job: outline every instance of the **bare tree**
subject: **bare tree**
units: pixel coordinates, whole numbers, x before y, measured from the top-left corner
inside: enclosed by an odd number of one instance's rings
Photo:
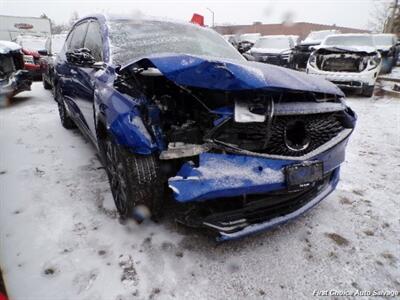
[[[392,3],[386,0],[374,0],[374,8],[371,14],[369,22],[369,27],[372,31],[376,33],[380,33],[384,31],[385,25],[387,21],[391,14],[390,5]]]
[[[77,11],[73,11],[69,20],[69,25],[71,26],[79,19],[79,15]]]
[[[391,33],[397,33],[398,31],[398,24],[400,15],[399,8],[399,2],[398,0],[394,0],[394,1],[390,6],[390,15],[388,18],[387,22],[385,23],[384,32]]]

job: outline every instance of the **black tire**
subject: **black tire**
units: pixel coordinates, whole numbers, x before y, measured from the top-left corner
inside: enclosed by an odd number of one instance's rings
[[[100,141],[100,152],[102,150],[111,189],[116,207],[122,219],[132,217],[138,221],[143,221],[147,216],[140,213],[139,207],[148,209],[152,219],[156,220],[160,217],[163,201],[164,189],[164,185],[160,175],[160,170],[158,160],[155,155],[150,155],[146,156],[133,154],[124,149],[120,146],[112,142],[110,138]]]
[[[367,97],[372,97],[374,92],[374,85],[370,86],[367,86],[363,88],[362,92],[362,96]]]
[[[58,87],[57,87],[55,91],[55,95],[54,96],[58,105],[58,109],[61,122],[62,126],[67,129],[71,129],[76,128],[76,125],[69,115],[66,109],[64,101],[60,91]]]
[[[43,75],[42,76],[42,81],[44,89],[48,90],[52,89],[52,87],[45,79]]]

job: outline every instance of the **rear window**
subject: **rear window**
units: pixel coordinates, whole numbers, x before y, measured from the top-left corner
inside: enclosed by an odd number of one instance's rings
[[[334,35],[336,36],[331,36],[327,37],[323,43],[324,45],[343,46],[369,46],[374,47],[375,45],[372,36],[346,36]]]
[[[395,38],[393,36],[389,36],[379,35],[378,36],[374,36],[374,40],[376,45],[382,45],[391,46],[395,44]]]
[[[257,41],[254,46],[256,48],[263,48],[282,49],[286,49],[291,48],[290,38],[288,37],[269,37],[267,38],[262,38]]]
[[[21,46],[22,47],[29,50],[36,50],[34,51],[42,50],[46,49],[45,45],[46,41],[46,39],[38,37],[32,37],[21,37],[18,41],[18,42]]]

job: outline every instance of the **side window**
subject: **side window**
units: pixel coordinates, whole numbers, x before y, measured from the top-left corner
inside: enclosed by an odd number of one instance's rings
[[[91,52],[96,61],[101,61],[103,60],[102,56],[102,38],[99,24],[97,22],[93,21],[89,23],[85,41],[84,46],[84,47],[89,49]]]
[[[86,22],[78,25],[74,28],[72,34],[71,32],[72,37],[70,43],[68,47],[69,50],[80,49],[78,48],[83,48],[83,45],[87,29],[87,27],[88,23]]]

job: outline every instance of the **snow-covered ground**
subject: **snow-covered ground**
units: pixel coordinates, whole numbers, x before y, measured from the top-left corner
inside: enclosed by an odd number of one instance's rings
[[[203,234],[179,227],[168,217],[160,224],[120,224],[117,218],[105,173],[96,157],[95,149],[77,130],[67,131],[60,124],[56,105],[50,93],[42,88],[41,83],[34,83],[32,92],[25,92],[16,97],[11,106],[0,111],[0,263],[11,299],[88,299],[92,300],[157,299],[234,299],[251,298],[282,299],[287,298],[310,299],[314,290],[326,289],[347,290],[400,290],[400,100],[387,98],[349,98],[348,102],[359,115],[357,127],[348,147],[347,159],[342,168],[342,179],[337,190],[312,211],[297,220],[268,232],[236,241],[218,244]]]
[[[382,76],[389,77],[400,78],[400,67],[397,67],[393,68],[391,73],[382,75]]]

